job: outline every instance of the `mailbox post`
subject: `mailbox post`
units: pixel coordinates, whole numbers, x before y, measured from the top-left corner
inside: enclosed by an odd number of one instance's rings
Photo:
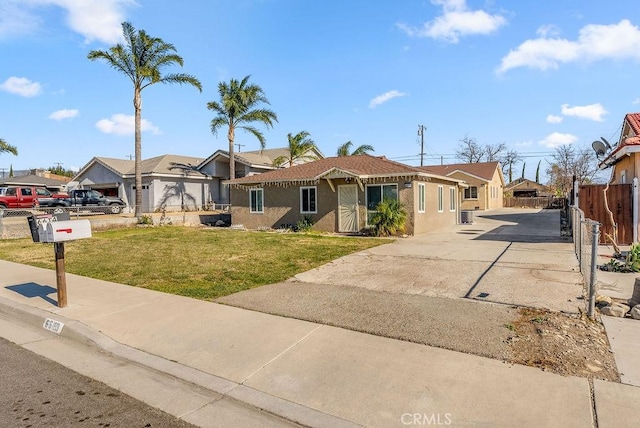
[[[65,269],[65,255],[64,242],[54,242],[55,259],[56,273],[57,295],[58,307],[63,308],[67,306],[66,276]]]
[[[68,214],[66,214],[66,220],[61,220],[54,215],[33,216],[29,220],[30,225],[34,242],[53,243],[55,256],[56,276],[58,307],[63,308],[67,306],[66,274],[65,271],[65,249],[64,242],[87,238],[91,238],[91,223],[87,220],[68,220]]]

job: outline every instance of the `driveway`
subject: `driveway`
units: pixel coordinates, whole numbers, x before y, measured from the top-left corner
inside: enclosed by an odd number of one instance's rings
[[[313,270],[299,274],[293,280],[305,283],[324,284],[362,288],[375,291],[452,298],[467,298],[511,305],[535,307],[573,313],[583,307],[582,292],[582,278],[570,238],[560,236],[560,219],[558,210],[502,209],[484,213],[475,213],[473,224],[459,225],[435,232],[398,240],[392,243],[343,257]]]

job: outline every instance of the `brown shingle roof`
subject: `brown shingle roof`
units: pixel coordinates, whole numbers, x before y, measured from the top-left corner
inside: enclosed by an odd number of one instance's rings
[[[415,167],[392,161],[382,157],[376,157],[364,154],[363,155],[326,158],[307,163],[270,171],[229,181],[230,184],[250,184],[276,182],[305,181],[316,180],[329,173],[335,171],[361,178],[368,178],[392,176],[411,176],[426,175],[425,172]]]
[[[498,162],[480,162],[478,163],[466,163],[442,165],[433,165],[421,167],[417,167],[423,170],[434,174],[446,176],[455,172],[458,171],[480,178],[487,181],[491,181],[495,172],[498,167]]]

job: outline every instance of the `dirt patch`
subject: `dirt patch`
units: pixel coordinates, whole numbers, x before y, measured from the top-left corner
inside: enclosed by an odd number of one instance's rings
[[[521,308],[519,318],[512,323],[504,326],[515,333],[508,341],[511,348],[511,362],[536,367],[559,374],[599,379],[618,382],[620,381],[613,354],[604,328],[601,322],[591,320],[584,315],[570,315],[537,309]]]
[[[324,324],[362,332],[496,359],[510,363],[532,366],[558,374],[619,381],[619,376],[604,328],[600,322],[591,321],[582,316],[478,301],[471,299],[458,299],[390,293],[335,285],[292,282],[284,282],[244,291],[217,299],[217,302],[252,310]]]

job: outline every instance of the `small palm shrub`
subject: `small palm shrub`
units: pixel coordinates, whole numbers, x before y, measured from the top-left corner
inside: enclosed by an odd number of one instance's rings
[[[384,237],[404,233],[407,214],[399,201],[392,199],[382,201],[376,208],[376,212],[371,216],[372,232],[375,236]]]

